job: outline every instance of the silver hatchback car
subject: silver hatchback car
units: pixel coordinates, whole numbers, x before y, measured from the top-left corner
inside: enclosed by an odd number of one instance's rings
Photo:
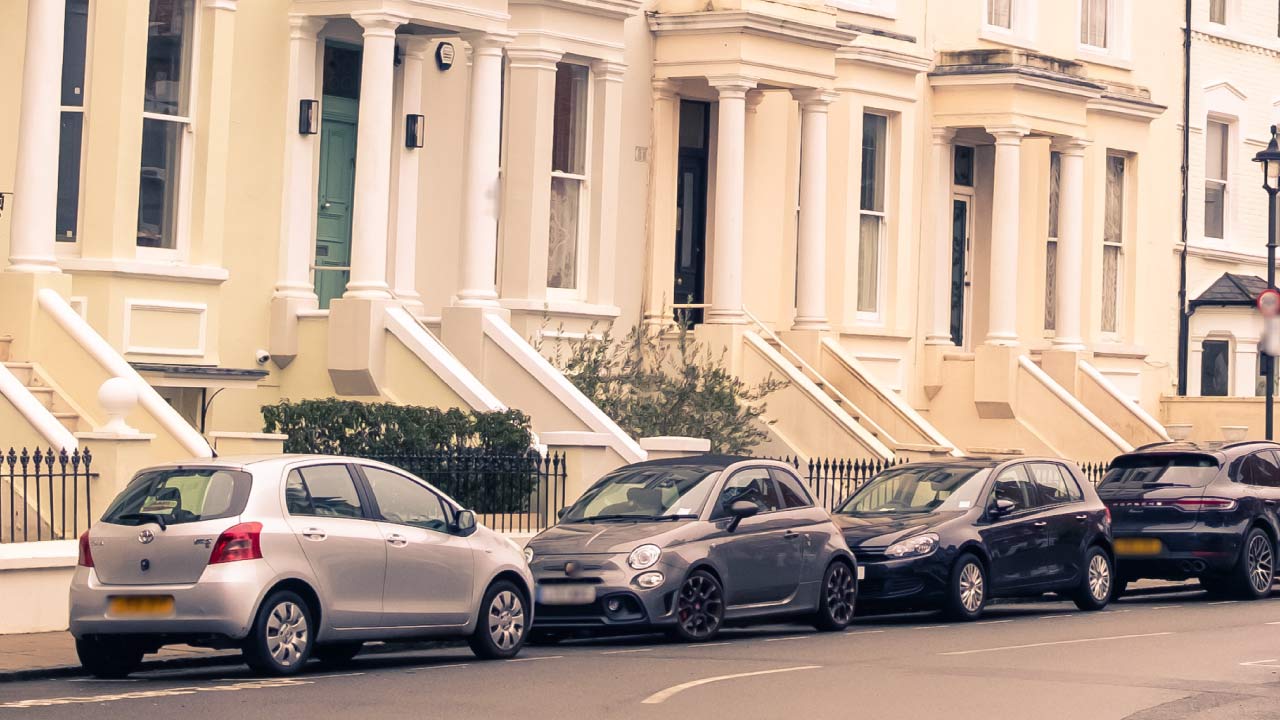
[[[242,649],[249,666],[263,673],[283,675],[298,672],[311,656],[336,665],[353,659],[365,641],[464,636],[481,658],[511,658],[520,651],[532,619],[532,576],[516,543],[476,523],[475,515],[418,478],[385,464],[354,458],[288,455],[205,460],[141,470],[80,541],[80,558],[70,591],[70,626],[83,667],[98,677],[121,677],[137,669],[145,654],[174,643]]]

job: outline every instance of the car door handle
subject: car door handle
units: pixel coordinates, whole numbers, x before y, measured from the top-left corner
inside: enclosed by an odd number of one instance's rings
[[[784,533],[783,537],[789,540],[794,540],[799,539],[803,537],[803,535],[792,530],[788,530]]]
[[[1033,527],[1040,528],[1048,527],[1046,526],[1048,525],[1047,521],[1038,521],[1033,523]]]
[[[1074,516],[1077,521],[1086,522],[1089,518],[1089,514],[1079,514]]]
[[[407,545],[408,541],[405,536],[398,534],[392,534],[387,537],[386,541],[393,546],[399,547]]]
[[[307,528],[302,531],[302,535],[309,540],[321,541],[327,538],[327,533],[320,529],[316,528]]]

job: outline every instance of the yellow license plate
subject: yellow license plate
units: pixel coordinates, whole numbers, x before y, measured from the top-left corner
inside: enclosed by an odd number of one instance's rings
[[[1135,538],[1121,538],[1114,541],[1115,551],[1117,555],[1139,556],[1160,554],[1162,548],[1161,541],[1157,539]]]
[[[160,617],[171,615],[174,610],[174,598],[170,596],[127,596],[123,597],[112,597],[109,602],[109,613],[114,616],[135,618],[140,617]]]

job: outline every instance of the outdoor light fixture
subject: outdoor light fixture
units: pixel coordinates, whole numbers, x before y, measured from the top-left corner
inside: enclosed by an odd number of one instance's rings
[[[424,147],[425,135],[425,117],[421,114],[408,114],[406,117],[406,126],[405,147],[409,149],[415,149]]]
[[[453,65],[455,57],[455,48],[450,42],[442,42],[436,46],[435,58],[437,66],[440,71],[446,71]]]
[[[3,212],[5,208],[5,195],[13,195],[11,193],[0,191],[0,216],[3,216]]]
[[[1271,136],[1270,141],[1266,148],[1255,155],[1252,161],[1260,163],[1263,171],[1264,189],[1273,194],[1280,190],[1280,148],[1277,141],[1277,126],[1272,125],[1270,129]]]
[[[319,133],[319,101],[314,99],[300,99],[298,130],[300,134],[307,135],[313,135]]]
[[[1270,130],[1271,138],[1266,148],[1255,155],[1253,161],[1261,164],[1263,171],[1263,187],[1268,194],[1267,276],[1267,286],[1269,290],[1276,288],[1275,281],[1276,243],[1277,194],[1280,190],[1280,145],[1277,141],[1277,126],[1271,125]],[[1276,369],[1276,360],[1274,356],[1263,353],[1260,357],[1266,377],[1265,438],[1269,440],[1273,438],[1274,422],[1274,404]],[[1275,322],[1268,322],[1266,333],[1275,332]]]

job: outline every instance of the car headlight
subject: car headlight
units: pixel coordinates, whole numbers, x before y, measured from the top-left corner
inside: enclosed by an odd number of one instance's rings
[[[534,552],[532,548],[528,546],[525,546],[522,551],[526,563],[531,564],[534,558]]]
[[[939,538],[936,533],[923,533],[898,542],[890,546],[886,551],[886,556],[892,558],[918,557],[929,555],[937,549]]]
[[[628,565],[635,570],[643,570],[651,567],[657,563],[661,555],[661,550],[658,546],[651,544],[646,544],[635,548],[631,553],[628,559]]]

